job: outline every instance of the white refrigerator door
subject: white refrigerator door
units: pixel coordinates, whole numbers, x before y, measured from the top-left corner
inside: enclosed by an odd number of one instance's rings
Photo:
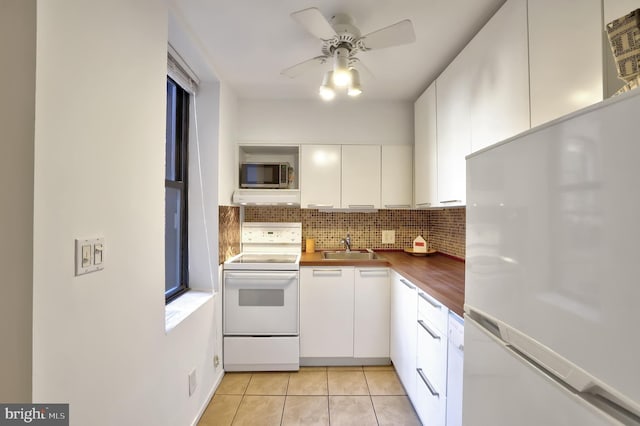
[[[596,385],[601,385],[621,404],[638,414],[640,410],[640,347],[637,310],[640,293],[638,272],[640,229],[638,212],[640,208],[640,143],[639,138],[640,90],[622,95],[527,132],[509,141],[467,158],[467,229],[465,309],[481,312],[510,326],[538,342],[548,352],[542,357],[557,356],[577,367],[571,372],[562,361],[557,373],[574,386],[590,387],[581,373],[589,374]]]
[[[623,425],[602,413],[544,373],[533,366],[479,327],[475,321],[467,317],[465,323],[464,387],[463,392],[464,409],[462,417],[463,425],[474,426],[577,426]]]

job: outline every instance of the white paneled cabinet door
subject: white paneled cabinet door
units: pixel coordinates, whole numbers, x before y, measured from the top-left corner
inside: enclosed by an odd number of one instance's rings
[[[416,383],[416,353],[417,293],[416,286],[392,270],[391,288],[390,349],[390,355],[397,373],[410,399],[415,401]]]
[[[425,91],[414,104],[415,141],[414,150],[414,201],[417,208],[434,207],[438,205],[437,190],[437,143],[436,120],[436,82],[433,82]]]
[[[381,195],[381,150],[380,145],[342,145],[342,208],[380,208]]]
[[[531,126],[534,127],[603,100],[603,36],[601,0],[568,0],[560,2],[552,0],[537,0],[529,2],[528,9],[529,33],[529,47],[531,98]],[[607,41],[607,53],[611,56]]]
[[[354,342],[354,358],[389,358],[389,353],[390,273],[388,268],[355,268],[355,275]]]
[[[305,208],[332,207],[339,208],[341,201],[341,145],[302,145],[300,149],[300,173],[301,207]]]
[[[382,208],[388,209],[409,208],[412,206],[413,187],[413,147],[410,145],[382,145],[382,159],[381,200]]]
[[[353,357],[353,348],[354,282],[354,267],[301,267],[300,272],[300,358],[337,357]]]
[[[473,58],[469,53],[468,49],[464,49],[450,64],[437,79],[437,119],[437,190],[439,203],[449,206],[464,205],[465,201],[466,173],[465,156],[470,153],[470,102],[473,88],[470,82],[474,72]]]
[[[497,12],[465,48],[473,63],[475,71],[471,76],[472,93],[470,101],[471,133],[471,151],[476,151],[529,129],[530,125],[529,114],[529,75],[527,21],[527,0],[508,0]],[[555,7],[547,8],[547,15],[555,14]],[[556,67],[550,66],[554,71]]]

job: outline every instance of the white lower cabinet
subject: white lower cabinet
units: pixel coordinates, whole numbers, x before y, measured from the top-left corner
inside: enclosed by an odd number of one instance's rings
[[[301,364],[311,365],[314,359],[320,363],[339,358],[344,362],[348,362],[347,358],[359,359],[364,363],[379,363],[380,359],[389,358],[389,268],[371,268],[310,266],[300,268],[300,350]]]
[[[300,357],[353,357],[353,348],[354,276],[354,267],[301,267],[300,272]]]
[[[354,339],[353,350],[355,358],[389,358],[390,298],[390,281],[388,268],[355,268],[354,332]]]
[[[423,425],[428,426],[460,425],[453,420],[450,424],[447,418],[448,383],[452,382],[448,375],[449,352],[448,335],[449,309],[439,301],[418,288],[410,280],[391,270],[391,280],[390,355],[397,373]],[[463,348],[460,339],[455,339]],[[460,348],[457,356],[462,357]],[[455,385],[456,391],[462,385]]]
[[[417,413],[424,425],[444,425],[446,421],[447,369],[447,329],[448,309],[435,299],[420,291],[418,291],[418,304],[416,370],[416,393],[414,403]]]
[[[414,401],[416,397],[415,393],[416,387],[416,344],[417,336],[416,332],[417,312],[417,289],[414,284],[396,272],[392,270],[391,280],[390,355],[397,373],[410,399]]]

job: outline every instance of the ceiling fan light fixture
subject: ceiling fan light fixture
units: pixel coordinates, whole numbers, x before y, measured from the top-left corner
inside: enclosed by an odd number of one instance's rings
[[[333,71],[327,71],[324,76],[322,83],[319,89],[319,94],[322,99],[326,101],[329,101],[335,98],[335,89],[333,81]]]
[[[347,94],[352,97],[359,96],[362,92],[362,88],[360,82],[359,72],[356,69],[352,68],[350,69],[351,77],[351,82],[347,90]]]
[[[342,47],[336,49],[334,53],[333,83],[338,87],[346,87],[350,85],[351,81],[351,73],[349,67],[349,52],[346,48]]]

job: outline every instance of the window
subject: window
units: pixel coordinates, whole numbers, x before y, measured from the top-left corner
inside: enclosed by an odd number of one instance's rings
[[[188,154],[189,94],[171,78],[167,76],[167,107],[165,181],[165,298],[167,303],[188,290],[188,216],[187,212]]]

